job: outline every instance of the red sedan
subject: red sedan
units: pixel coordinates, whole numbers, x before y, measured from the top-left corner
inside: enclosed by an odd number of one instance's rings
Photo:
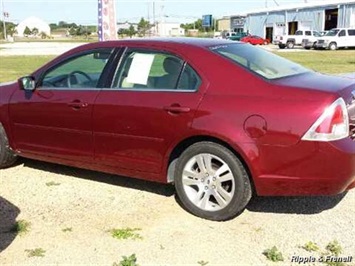
[[[249,35],[247,36],[242,38],[241,41],[247,43],[249,43],[253,45],[266,45],[270,43],[270,41],[269,39],[265,39],[255,35]]]
[[[214,220],[225,220],[235,217],[245,208],[252,196],[330,195],[344,192],[355,186],[355,79],[322,75],[263,50],[241,43],[236,43],[225,40],[175,38],[113,41],[89,44],[76,48],[58,57],[30,75],[0,86],[0,168],[11,166],[19,156],[164,183],[174,183],[179,200],[189,212],[204,218]]]

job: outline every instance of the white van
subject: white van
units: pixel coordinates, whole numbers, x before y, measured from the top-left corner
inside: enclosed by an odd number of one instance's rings
[[[326,33],[325,35],[317,39],[317,41],[315,45],[315,49],[326,49],[335,50],[339,48],[351,47],[355,47],[355,28],[335,28]]]

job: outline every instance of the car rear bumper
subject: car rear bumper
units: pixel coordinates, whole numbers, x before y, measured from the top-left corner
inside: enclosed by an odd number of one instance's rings
[[[338,194],[355,187],[355,141],[349,138],[331,142],[316,142],[302,141],[298,144],[294,146],[281,148],[277,147],[273,149],[268,147],[269,151],[275,153],[269,155],[262,163],[261,167],[265,169],[263,173],[254,179],[257,194],[261,196],[286,196],[309,195],[331,195]],[[278,166],[276,161],[270,158],[276,155],[281,161]]]

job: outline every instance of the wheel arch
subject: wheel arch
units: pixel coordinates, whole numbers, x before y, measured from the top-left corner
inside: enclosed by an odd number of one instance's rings
[[[196,143],[206,141],[216,143],[227,148],[240,160],[248,174],[252,187],[253,193],[256,191],[255,188],[253,176],[249,164],[242,154],[242,148],[234,147],[227,142],[227,141],[217,137],[205,135],[197,135],[195,136],[191,136],[177,143],[168,155],[167,168],[167,183],[174,183],[174,174],[177,160],[186,148]]]

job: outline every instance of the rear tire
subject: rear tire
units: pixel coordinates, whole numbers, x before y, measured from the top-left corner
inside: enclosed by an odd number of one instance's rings
[[[7,136],[5,131],[2,125],[0,123],[0,169],[8,167],[14,164],[17,158],[17,157],[13,151],[11,150],[9,145]]]
[[[190,146],[183,152],[178,161],[175,171],[175,186],[177,195],[185,209],[196,216],[207,219],[217,221],[224,221],[235,217],[243,211],[251,198],[252,194],[252,189],[248,174],[245,168],[241,162],[230,150],[223,146],[212,142],[200,142]]]

